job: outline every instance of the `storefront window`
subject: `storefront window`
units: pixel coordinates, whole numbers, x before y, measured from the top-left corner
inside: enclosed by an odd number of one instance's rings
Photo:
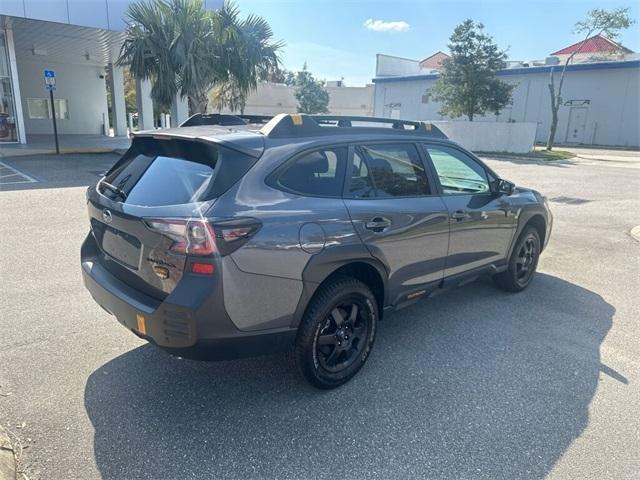
[[[16,118],[15,109],[11,79],[8,51],[4,32],[0,31],[0,142],[17,142]]]

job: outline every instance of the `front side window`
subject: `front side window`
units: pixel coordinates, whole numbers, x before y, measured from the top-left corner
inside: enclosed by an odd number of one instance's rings
[[[351,195],[357,198],[379,197],[409,197],[429,195],[430,191],[426,173],[415,145],[411,144],[381,144],[377,145],[362,145],[354,156],[352,167],[352,174],[349,191]]]
[[[347,155],[347,147],[335,147],[318,150],[304,154],[290,162],[280,174],[277,179],[277,185],[285,189],[301,195],[332,197],[340,197],[342,193]]]
[[[443,146],[434,146],[426,145],[426,147],[439,179],[444,194],[466,194],[485,193],[490,191],[486,170],[480,165],[472,159],[455,149]]]

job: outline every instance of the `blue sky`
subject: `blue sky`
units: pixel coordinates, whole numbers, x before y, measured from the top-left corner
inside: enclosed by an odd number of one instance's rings
[[[285,68],[300,69],[306,60],[309,68],[317,77],[329,80],[344,78],[347,85],[362,85],[370,81],[374,74],[376,53],[384,53],[414,59],[421,59],[439,50],[445,50],[453,28],[467,18],[485,23],[485,29],[503,49],[509,47],[509,58],[516,60],[542,59],[550,53],[579,40],[572,32],[574,23],[584,18],[590,9],[601,8],[630,7],[630,14],[639,22],[640,2],[636,0],[555,0],[524,1],[520,0],[437,0],[433,1],[405,0],[237,0],[242,13],[254,13],[265,17],[271,25],[277,38],[285,41],[287,46],[282,57]],[[640,53],[640,25],[636,24],[620,36],[621,43]]]

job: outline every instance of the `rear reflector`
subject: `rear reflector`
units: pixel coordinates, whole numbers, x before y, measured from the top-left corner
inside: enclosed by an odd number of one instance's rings
[[[143,315],[139,314],[136,315],[137,325],[137,329],[141,334],[146,335],[146,328],[145,319]]]
[[[209,275],[213,274],[214,270],[214,266],[213,264],[205,263],[193,263],[192,266],[191,271],[194,273],[200,274]]]

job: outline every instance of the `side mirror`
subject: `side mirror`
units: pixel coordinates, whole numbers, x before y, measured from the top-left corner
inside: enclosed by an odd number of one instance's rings
[[[506,195],[508,196],[513,194],[515,188],[515,184],[507,180],[499,179],[495,184],[495,191],[494,193],[502,195]]]

